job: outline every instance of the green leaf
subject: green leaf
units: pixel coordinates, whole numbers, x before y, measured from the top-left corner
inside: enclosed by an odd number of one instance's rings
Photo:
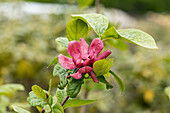
[[[28,103],[32,106],[41,106],[42,107],[48,103],[43,99],[40,98],[36,95],[35,94],[32,90],[30,93],[29,91],[29,97],[27,99]]]
[[[58,62],[58,56],[54,58],[48,66],[47,68],[49,68],[51,65],[59,63]]]
[[[121,37],[114,26],[105,31],[102,35],[102,39],[103,41],[109,39],[121,39]]]
[[[14,105],[12,106],[15,112],[20,113],[32,113],[24,109]]]
[[[169,86],[165,88],[164,90],[165,94],[169,97],[170,100],[170,86]]]
[[[59,88],[63,89],[67,84],[68,83],[67,78],[67,77],[69,73],[67,72],[70,70],[63,68],[65,67],[63,67],[58,63],[57,63],[54,68],[53,72],[53,76],[57,77],[58,75],[60,78],[60,83],[58,84],[58,88]]]
[[[67,101],[64,105],[64,107],[63,105],[64,109],[70,107],[76,107],[85,105],[90,104],[96,101],[97,100],[91,100],[77,99],[71,99],[67,100]]]
[[[56,103],[53,107],[53,112],[51,113],[64,113],[64,110],[62,106],[58,103]]]
[[[50,94],[48,100],[49,98],[49,105],[52,106],[53,102],[53,98]]]
[[[110,70],[109,72],[113,75],[117,82],[121,90],[121,93],[123,93],[125,89],[124,83],[123,82],[114,72]]]
[[[111,39],[107,39],[106,42],[107,44],[120,50],[123,50],[121,51],[127,50],[127,44],[122,40]]]
[[[6,84],[1,86],[0,87],[0,96],[2,94],[3,95],[7,95],[8,96],[15,93],[17,91],[23,91],[24,90],[24,86],[20,84]]]
[[[80,92],[81,86],[83,83],[83,79],[81,79],[77,80],[72,78],[68,84],[67,89],[66,91],[68,96],[72,98],[76,97],[79,92]]]
[[[59,63],[55,65],[53,72],[53,76],[56,76],[54,77],[59,76],[60,78],[60,83],[58,84],[58,88],[62,89],[67,85],[68,81],[67,80],[67,76],[76,72],[77,70],[78,69],[70,70],[66,69],[63,67],[59,64]]]
[[[56,94],[58,102],[61,104],[63,101],[67,96],[66,90],[64,89],[59,89],[58,87]]]
[[[94,0],[78,0],[80,8],[81,7],[83,7],[88,6],[92,4]]]
[[[103,75],[109,72],[109,71],[113,64],[113,59],[108,59],[110,60],[102,59],[104,60],[99,60],[94,63],[93,65],[93,69],[96,75],[99,76]]]
[[[97,79],[101,82],[105,84],[106,84],[106,88],[108,89],[112,89],[114,87],[112,85],[107,82],[104,76],[97,76]]]
[[[46,99],[47,99],[47,97],[45,93],[42,88],[41,89],[38,85],[34,85],[32,86],[32,90],[39,98]]]
[[[67,75],[68,75],[68,69],[66,69],[63,67],[58,63],[57,63],[54,68],[53,71],[53,76],[56,77],[60,75],[62,76]]]
[[[55,40],[57,44],[61,45],[63,47],[67,48],[69,42],[67,38],[65,37],[57,37],[59,38],[55,38],[57,39]]]
[[[154,49],[158,49],[158,47],[157,47],[154,39],[148,34],[140,30],[136,29],[122,29],[118,30],[118,31],[120,35],[121,35],[123,39],[128,41],[130,42],[146,48]]]
[[[92,14],[86,14],[72,15],[73,18],[80,19],[82,20],[92,27],[92,28],[100,38],[101,36],[106,30],[108,26],[109,22],[108,18],[100,14],[90,13]]]
[[[79,19],[74,19],[70,21],[69,22],[66,29],[67,37],[69,41],[75,40],[80,41],[78,40],[82,37],[85,39],[87,35],[88,31],[88,27],[86,23],[83,21]]]
[[[112,27],[109,29],[104,33],[103,32],[102,39],[103,41],[109,39],[118,39],[125,40],[131,43],[147,48],[151,49],[155,49],[159,48],[157,47],[154,39],[148,34],[140,30],[136,29],[123,29],[117,30],[113,27]]]

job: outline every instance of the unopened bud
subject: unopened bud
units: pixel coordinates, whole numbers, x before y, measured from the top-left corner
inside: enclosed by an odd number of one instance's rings
[[[42,113],[45,113],[45,109],[43,107],[42,109]]]
[[[45,93],[47,98],[49,97],[47,93]]]

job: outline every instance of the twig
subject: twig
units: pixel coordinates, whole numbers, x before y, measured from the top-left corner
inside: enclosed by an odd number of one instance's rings
[[[81,112],[82,113],[86,113],[87,111],[87,105],[83,106],[82,105]],[[88,97],[89,91],[90,90],[86,89],[85,88],[84,99],[87,99]]]
[[[96,0],[96,13],[99,13],[100,11],[100,0]]]
[[[62,107],[69,98],[69,96],[67,96],[61,104]]]

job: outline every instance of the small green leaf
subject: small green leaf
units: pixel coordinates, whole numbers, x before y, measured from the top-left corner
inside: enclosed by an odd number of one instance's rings
[[[76,97],[79,92],[80,92],[81,86],[83,83],[83,79],[81,79],[77,80],[72,78],[68,84],[67,89],[66,91],[68,96],[72,98]]]
[[[62,76],[67,75],[68,75],[68,69],[66,69],[63,67],[58,63],[57,63],[54,68],[53,71],[53,76],[56,77],[60,75]]]
[[[66,50],[69,42],[67,38],[65,37],[57,37],[59,38],[55,38],[57,39],[55,40],[57,44],[60,44],[61,46],[66,48]]]
[[[36,85],[34,85],[32,86],[32,90],[39,98],[46,99],[47,99],[47,97],[44,91],[43,90],[43,89]]]
[[[96,75],[99,76],[103,75],[109,72],[109,71],[113,64],[113,59],[108,59],[110,60],[102,59],[104,60],[99,60],[94,63],[93,65],[93,69]]]
[[[48,66],[47,68],[49,68],[51,65],[59,63],[58,62],[58,56],[54,58]]]
[[[13,94],[17,91],[23,91],[24,90],[24,86],[20,84],[6,84],[1,86],[0,87],[0,94],[9,96],[9,95]]]
[[[102,38],[103,41],[109,39],[118,39],[125,40],[131,43],[147,48],[151,49],[155,49],[159,48],[157,47],[154,39],[148,34],[140,30],[136,29],[123,29],[117,30],[113,27],[110,28],[103,33]]]
[[[53,112],[51,113],[64,113],[64,110],[62,106],[58,103],[56,103],[53,107]]]
[[[85,105],[90,104],[96,101],[97,100],[91,100],[77,99],[71,99],[67,100],[67,101],[64,105],[64,107],[63,105],[64,109],[70,107],[76,107]]]
[[[72,15],[73,18],[80,19],[87,23],[87,25],[88,23],[100,38],[103,33],[104,33],[108,26],[109,22],[108,18],[100,14],[90,13],[92,14],[86,14]]]
[[[106,89],[112,89],[114,87],[112,85],[107,82],[104,76],[97,76],[97,79],[101,82],[105,84],[106,84]]]
[[[117,82],[121,90],[121,93],[123,93],[125,89],[124,83],[123,82],[114,72],[110,70],[109,72],[113,75]]]
[[[38,106],[36,106],[37,110],[41,113],[42,113],[42,108]]]
[[[12,106],[15,112],[20,113],[32,113],[24,109],[14,105]]]
[[[70,21],[69,22],[66,29],[67,37],[69,41],[75,40],[80,41],[78,40],[82,37],[85,39],[87,35],[88,31],[88,27],[86,23],[79,19],[74,19]]]
[[[80,8],[81,7],[83,7],[88,6],[92,4],[94,0],[78,0]]]
[[[33,91],[29,92],[29,97],[27,99],[28,103],[32,106],[41,106],[42,107],[47,104],[45,100],[40,98],[36,95],[35,95]]]
[[[50,94],[48,100],[49,98],[49,105],[52,106],[53,102],[53,98]]]
[[[169,86],[165,88],[164,90],[165,94],[169,97],[170,100],[170,86]]]
[[[114,26],[110,28],[104,32],[102,36],[102,40],[113,39],[121,39],[121,37]]]
[[[63,101],[67,96],[66,90],[64,89],[59,89],[58,87],[56,94],[58,102],[61,104]]]
[[[45,104],[43,108],[45,109],[45,113],[47,113],[51,112],[51,109],[49,105],[47,104],[46,106]]]

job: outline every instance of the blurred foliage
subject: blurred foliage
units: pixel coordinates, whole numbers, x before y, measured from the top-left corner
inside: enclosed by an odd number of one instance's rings
[[[170,0],[101,0],[101,5],[102,3],[105,7],[110,8],[118,8],[123,10],[132,14],[135,13],[146,13],[147,11],[160,12],[170,12],[170,6],[169,8]],[[84,5],[89,4],[90,5],[91,3],[94,7],[95,3],[95,0],[86,0],[86,2],[85,2],[83,1],[85,0],[0,0],[2,1],[6,1],[4,2],[9,1],[9,2],[18,1],[29,1],[34,2],[51,3],[68,4],[76,4],[81,3],[80,6],[81,8]],[[92,3],[90,2],[93,2],[93,5]],[[84,2],[85,3],[83,4],[83,2]]]
[[[125,84],[126,88],[124,93],[120,96],[120,88],[116,85],[116,81],[112,82],[113,76],[105,78],[114,86],[112,90],[108,91],[105,91],[105,84],[95,84],[90,82],[88,86],[84,85],[83,86],[85,90],[80,92],[79,98],[82,98],[86,89],[94,89],[89,95],[89,98],[98,99],[96,103],[88,106],[88,112],[91,113],[163,113],[169,113],[170,102],[167,96],[165,95],[164,90],[167,86],[170,86],[170,75],[169,77],[170,69],[170,42],[169,38],[170,34],[169,20],[170,18],[169,14],[165,15],[161,14],[150,14],[150,13],[144,17],[136,17],[136,23],[137,23],[135,27],[146,31],[153,36],[158,44],[159,50],[148,50],[132,44],[116,41],[112,41],[105,43],[106,48],[110,48],[113,53],[111,54],[114,59],[114,63],[113,70],[121,77]],[[1,15],[0,16],[0,84],[12,82],[16,83],[20,83],[24,85],[27,92],[28,92],[33,84],[39,84],[43,89],[47,89],[49,79],[52,78],[52,66],[48,69],[46,68],[52,59],[60,53],[67,54],[67,52],[57,46],[57,52],[56,49],[56,45],[55,38],[61,36],[65,36],[65,28],[67,19],[67,15],[52,15],[30,15],[18,20],[9,19]],[[168,11],[168,0],[161,1],[161,2],[150,0],[133,0],[122,1],[118,0],[102,0],[102,2],[105,6],[121,8],[130,12],[142,12],[150,10],[157,11]],[[18,102],[18,100],[22,100],[22,102],[26,102],[26,94],[17,93],[17,94],[13,96],[22,95],[18,97],[12,98],[12,102]],[[5,106],[10,102],[5,95],[0,96],[0,104]],[[79,111],[80,107],[72,108],[65,109],[67,113],[74,113]],[[60,0],[53,0],[53,2],[68,3],[75,3],[78,1]],[[88,34],[87,42],[93,40],[88,36],[94,36],[94,31]],[[53,86],[57,86],[58,79],[54,79]],[[52,88],[52,93],[56,90]],[[51,2],[52,1],[46,0],[46,2]],[[121,47],[117,46],[121,43]],[[121,50],[115,49],[115,47],[120,49]],[[152,4],[152,7],[148,6]],[[1,103],[3,99],[4,103]],[[23,104],[21,105],[25,106],[27,105]],[[159,4],[160,6],[154,5]],[[22,0],[15,0],[20,1]]]

